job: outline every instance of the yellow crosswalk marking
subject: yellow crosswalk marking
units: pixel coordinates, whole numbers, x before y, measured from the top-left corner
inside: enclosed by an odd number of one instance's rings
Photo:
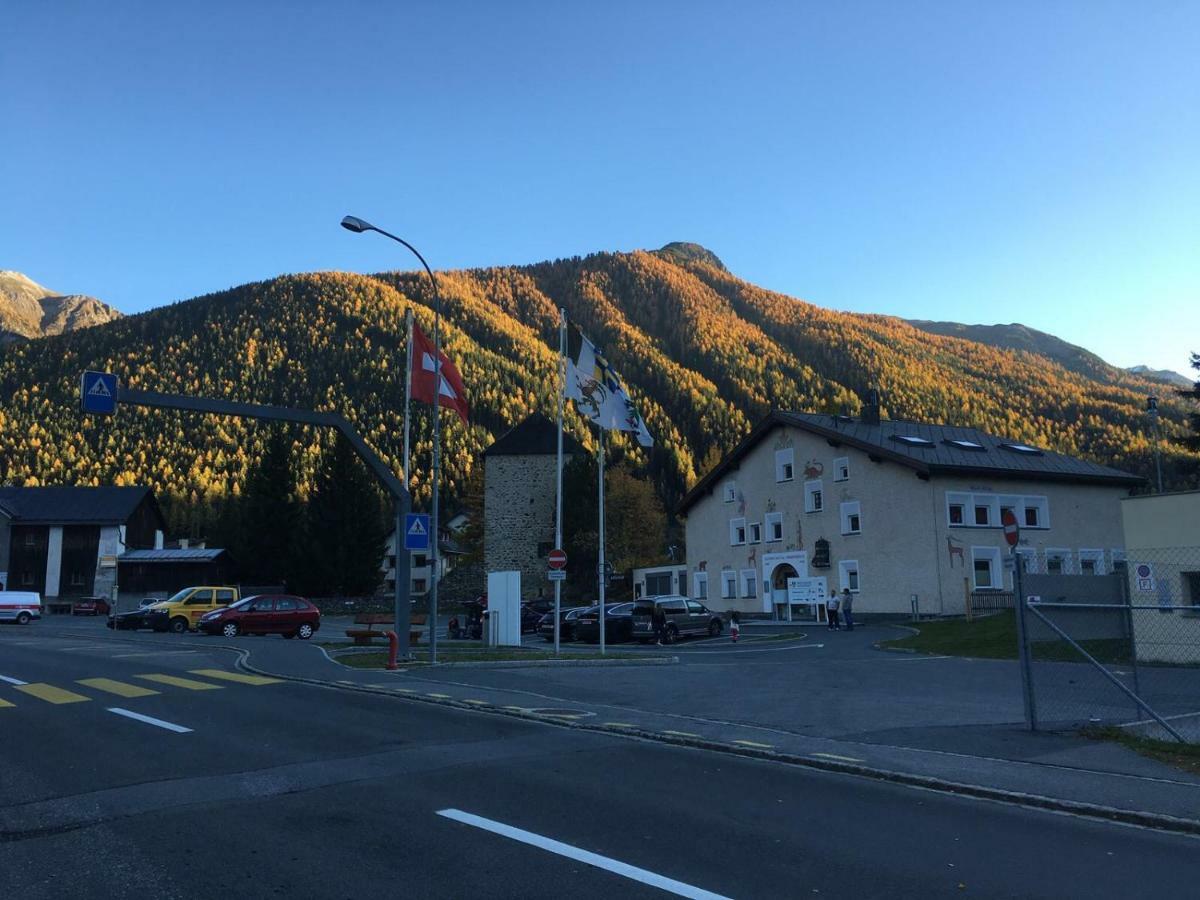
[[[283,679],[272,678],[263,676],[231,672],[217,669],[197,669],[190,670],[191,674],[198,675],[252,685],[262,685],[282,683]]]
[[[127,698],[132,698],[155,695],[160,692],[151,689],[106,678],[100,677],[77,680],[79,684]]]
[[[222,686],[166,674],[144,674],[135,676],[142,679],[190,690],[212,690],[221,689]]]
[[[88,701],[92,698],[45,683],[32,683],[14,686],[16,690],[53,704],[65,704]]]
[[[0,708],[10,708],[16,706],[10,702],[0,698]]]

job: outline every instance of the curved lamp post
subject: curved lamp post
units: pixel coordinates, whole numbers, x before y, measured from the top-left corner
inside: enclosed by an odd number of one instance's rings
[[[431,533],[429,558],[431,565],[431,576],[429,614],[429,631],[430,663],[436,663],[437,643],[437,619],[439,571],[439,509],[440,455],[440,410],[441,376],[440,322],[441,304],[436,278],[423,256],[407,241],[357,217],[346,215],[341,221],[342,227],[355,233],[374,231],[404,246],[418,258],[428,275],[433,288],[435,317],[434,330],[434,370],[435,392],[433,415],[433,447]],[[399,579],[398,557],[403,550],[400,523],[397,523],[395,548],[397,563],[396,575]],[[409,472],[404,472],[405,480],[409,478]],[[406,374],[406,378],[411,378],[411,371]],[[411,359],[407,366],[411,370]]]

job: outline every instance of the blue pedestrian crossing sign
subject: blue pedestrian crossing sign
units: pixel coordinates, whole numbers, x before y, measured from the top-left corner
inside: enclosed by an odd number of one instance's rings
[[[412,551],[427,551],[430,547],[430,515],[409,513],[405,518],[404,550]]]
[[[81,405],[83,412],[104,415],[112,415],[115,411],[118,392],[118,380],[115,374],[88,370],[83,373],[81,381]]]

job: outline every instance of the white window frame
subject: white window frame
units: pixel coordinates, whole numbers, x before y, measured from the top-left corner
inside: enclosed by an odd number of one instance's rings
[[[746,519],[743,517],[729,519],[729,538],[731,546],[737,546],[746,544]]]
[[[1102,575],[1107,574],[1105,563],[1105,554],[1103,549],[1085,549],[1081,548],[1078,552],[1080,574],[1085,574],[1083,564],[1085,560],[1092,560],[1095,564],[1094,575]]]
[[[840,504],[841,535],[854,535],[861,534],[861,505],[860,501],[845,501]],[[857,518],[858,522],[858,528],[852,528],[851,518]]]
[[[824,511],[824,494],[822,480],[821,479],[804,482],[804,504],[806,513],[818,513]],[[819,493],[821,502],[819,507],[814,502],[814,496]]]
[[[994,495],[986,494],[973,494],[971,500],[970,526],[977,528],[996,528],[1000,526],[999,498]],[[978,523],[976,518],[977,510],[981,508],[986,508],[988,521],[984,524]]]
[[[742,593],[742,597],[746,599],[753,599],[756,597],[757,573],[755,569],[741,569]]]
[[[1110,571],[1116,572],[1118,563],[1124,564],[1127,571],[1127,551],[1123,548],[1113,548],[1110,553]]]
[[[839,579],[839,590],[849,589],[853,595],[860,592],[861,588],[861,571],[857,560],[840,560],[838,563]],[[851,572],[854,576],[854,584],[851,583]]]
[[[1021,498],[1021,515],[1018,520],[1019,526],[1023,528],[1046,530],[1050,528],[1050,517],[1048,500],[1047,496],[1026,496]],[[1038,525],[1028,525],[1026,521],[1026,510],[1031,509],[1037,510]]]
[[[721,574],[722,594],[721,592],[722,599],[736,599],[737,589],[737,573],[732,569],[723,569]]]
[[[762,542],[762,524],[758,522],[753,522],[748,524],[747,529],[748,543],[753,544],[757,544]]]
[[[835,482],[844,482],[849,480],[849,461],[848,457],[834,458],[833,465]]]
[[[734,502],[736,498],[736,481],[726,481],[723,486],[723,502],[728,503]]]
[[[777,543],[783,541],[783,516],[781,512],[765,513],[764,520],[765,531],[764,540],[767,543]],[[778,536],[775,536],[774,526],[778,524]]]
[[[693,574],[694,599],[699,600],[703,600],[707,599],[707,572],[697,572]]]
[[[1071,548],[1055,548],[1051,547],[1045,549],[1046,569],[1046,574],[1051,574],[1050,561],[1053,558],[1061,559],[1063,564],[1061,574],[1074,574],[1073,569],[1073,554]]]
[[[1000,548],[995,546],[971,546],[971,584],[973,590],[988,589],[1003,589],[1004,583],[1002,552]],[[987,560],[989,564],[989,583],[985,585],[977,583],[975,565],[978,560]]]
[[[775,451],[775,479],[777,483],[786,482],[794,480],[795,474],[795,457],[794,448],[787,448]]]
[[[966,509],[973,507],[971,495],[969,493],[953,492],[946,492],[946,519],[948,527],[965,527],[968,525]],[[956,523],[951,520],[951,515],[950,511],[952,506],[961,506],[963,521]]]
[[[1025,574],[1037,574],[1037,553],[1035,549],[1031,547],[1018,547],[1016,548],[1016,554],[1021,566],[1021,571]]]

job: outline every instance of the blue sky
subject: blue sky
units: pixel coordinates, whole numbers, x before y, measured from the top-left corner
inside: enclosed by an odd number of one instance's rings
[[[1188,372],[1188,352],[1200,348],[1200,3],[1088,2],[596,3],[209,2],[198,4],[13,0],[5,5],[0,68],[0,268],[18,269],[55,290],[95,294],[129,313],[288,271],[411,267],[394,245],[336,227],[349,211],[406,236],[438,268],[523,263],[595,251],[658,247],[672,239],[701,242],[752,282],[834,308],[968,322],[1024,322],[1090,348],[1120,366],[1142,363]]]

